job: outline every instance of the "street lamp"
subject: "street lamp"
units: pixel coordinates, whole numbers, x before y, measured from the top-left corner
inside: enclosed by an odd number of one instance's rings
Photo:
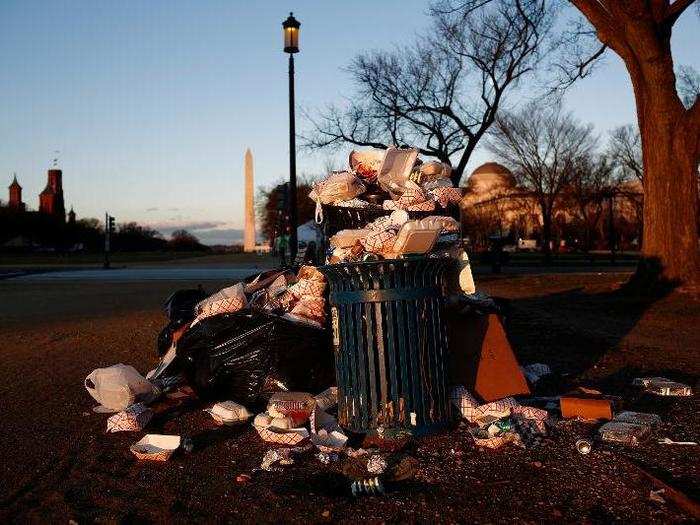
[[[296,172],[295,129],[294,84],[294,54],[299,52],[299,42],[300,22],[294,18],[293,13],[290,12],[289,17],[282,23],[284,42],[284,52],[289,53],[289,116],[290,122],[289,126],[290,142],[290,175],[289,208],[290,225],[291,229],[290,234],[290,259],[293,263],[296,258],[298,244],[297,239],[297,195]]]

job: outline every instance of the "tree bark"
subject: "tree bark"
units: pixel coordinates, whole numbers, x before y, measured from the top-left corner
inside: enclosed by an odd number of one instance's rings
[[[700,249],[696,224],[698,201],[697,197],[698,137],[700,130],[689,118],[689,113],[683,106],[676,93],[675,78],[670,50],[661,57],[641,39],[636,42],[637,52],[631,64],[626,61],[634,89],[641,140],[644,172],[643,183],[644,191],[642,260],[639,269],[644,279],[655,278],[677,284],[685,283],[696,284],[700,273]]]

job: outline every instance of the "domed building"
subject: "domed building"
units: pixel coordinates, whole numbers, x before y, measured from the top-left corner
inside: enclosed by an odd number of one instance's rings
[[[468,180],[468,192],[481,197],[498,193],[506,192],[516,187],[515,179],[512,173],[504,166],[495,162],[488,162],[478,167],[473,171]]]
[[[467,179],[466,191],[461,203],[465,229],[475,246],[488,246],[490,237],[496,236],[509,239],[512,244],[522,247],[533,247],[534,240],[540,238],[543,222],[541,210],[535,193],[518,185],[514,176],[508,168],[496,162],[488,162],[476,168]],[[634,244],[631,239],[638,237],[637,230],[641,222],[642,196],[643,192],[639,181],[622,182],[615,190],[614,209],[620,243],[629,245]],[[555,239],[573,238],[576,243],[574,231],[580,231],[580,210],[565,189],[557,199],[552,219]],[[598,238],[606,242],[608,222],[599,217],[607,217],[609,205],[605,200],[603,212],[598,211]]]

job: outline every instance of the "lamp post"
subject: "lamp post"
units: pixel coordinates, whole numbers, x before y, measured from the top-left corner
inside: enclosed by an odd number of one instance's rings
[[[291,11],[289,17],[282,23],[284,40],[284,52],[289,53],[289,108],[290,164],[289,212],[290,224],[290,261],[295,262],[298,246],[297,237],[297,195],[296,172],[295,129],[294,86],[294,54],[299,52],[299,42],[300,22],[293,17]]]

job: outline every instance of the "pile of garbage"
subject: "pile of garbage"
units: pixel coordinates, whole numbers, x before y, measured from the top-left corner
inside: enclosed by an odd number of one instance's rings
[[[324,210],[347,208],[363,211],[368,219],[334,233],[330,240],[330,247],[326,262],[331,263],[360,261],[368,257],[390,259],[409,254],[424,254],[430,252],[435,246],[459,239],[460,223],[447,213],[448,208],[459,217],[458,204],[463,197],[462,189],[453,187],[450,177],[451,169],[448,164],[435,161],[424,162],[417,158],[417,150],[409,148],[403,149],[389,148],[385,150],[352,151],[350,155],[348,170],[331,173],[327,178],[315,184],[309,196],[317,203],[316,218],[319,223],[324,222]]]
[[[322,213],[321,204],[331,204],[335,206],[354,208],[366,208],[430,212],[438,208],[446,208],[451,204],[458,203],[463,196],[462,189],[453,187],[450,177],[451,173],[451,165],[436,161],[424,162],[418,158],[418,150],[411,148],[402,149],[391,147],[385,150],[376,150],[354,151],[350,153],[348,170],[332,172],[326,179],[315,184],[310,196],[319,206],[317,212]]]

